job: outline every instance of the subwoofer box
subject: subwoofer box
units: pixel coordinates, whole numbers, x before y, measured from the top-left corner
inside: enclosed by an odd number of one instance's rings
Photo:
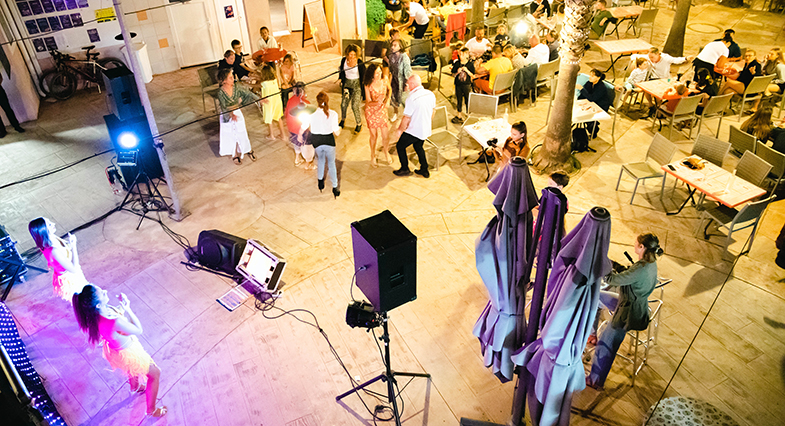
[[[218,230],[204,230],[199,235],[197,249],[197,255],[199,264],[205,267],[227,273],[231,275],[238,275],[236,267],[245,248],[247,240]]]

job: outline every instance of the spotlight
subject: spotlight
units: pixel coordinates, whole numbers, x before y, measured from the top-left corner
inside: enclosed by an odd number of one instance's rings
[[[119,145],[124,148],[129,149],[133,149],[137,147],[139,141],[136,135],[130,132],[124,132],[119,135],[118,140]]]
[[[371,329],[380,326],[382,323],[382,318],[374,310],[373,305],[372,304],[365,302],[356,301],[347,307],[346,318],[347,325],[353,328],[359,327]]]
[[[519,34],[524,34],[528,32],[528,27],[526,23],[527,22],[521,21],[514,26],[514,31]]]

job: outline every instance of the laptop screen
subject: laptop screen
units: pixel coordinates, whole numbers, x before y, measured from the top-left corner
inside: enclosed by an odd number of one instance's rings
[[[264,290],[272,292],[276,291],[282,273],[285,266],[286,262],[276,254],[265,247],[256,240],[248,240],[244,251],[236,268],[244,277],[258,285]]]

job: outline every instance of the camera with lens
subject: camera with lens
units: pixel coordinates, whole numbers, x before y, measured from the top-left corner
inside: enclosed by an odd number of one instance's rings
[[[498,140],[497,138],[494,138],[487,141],[487,143],[488,147],[492,147],[494,148],[497,146]]]

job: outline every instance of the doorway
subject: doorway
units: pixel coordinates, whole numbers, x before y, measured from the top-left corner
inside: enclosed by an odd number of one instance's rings
[[[289,26],[286,8],[286,4],[285,0],[269,0],[271,28],[271,32],[285,31],[289,31]]]
[[[218,37],[212,29],[212,1],[208,3],[204,0],[193,0],[177,6],[176,20],[171,14],[171,8],[167,8],[170,23],[175,41],[175,46],[181,66],[184,67],[214,62],[221,58],[223,51],[216,51]]]

